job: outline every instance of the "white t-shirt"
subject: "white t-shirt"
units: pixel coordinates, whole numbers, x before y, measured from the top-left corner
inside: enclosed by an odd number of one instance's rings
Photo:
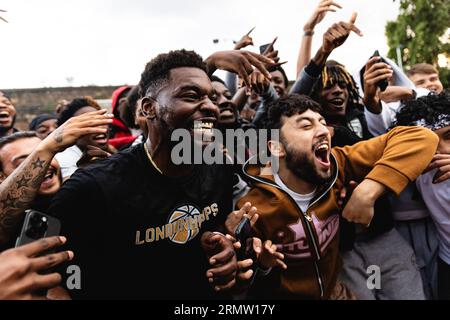
[[[310,202],[314,196],[316,191],[316,189],[312,192],[308,194],[300,194],[293,191],[286,186],[282,181],[278,174],[275,174],[274,177],[276,184],[280,187],[291,196],[301,209],[304,214],[307,210],[308,206]]]
[[[434,222],[438,232],[439,242],[439,257],[446,263],[450,265],[450,179],[437,184],[432,183],[433,178],[436,173],[437,169],[435,169],[419,176],[416,181],[417,188],[418,188]]]
[[[59,164],[61,168],[62,179],[64,179],[69,177],[78,169],[77,164],[78,160],[82,157],[82,152],[80,148],[75,145],[68,148],[62,152],[55,155],[55,157]]]

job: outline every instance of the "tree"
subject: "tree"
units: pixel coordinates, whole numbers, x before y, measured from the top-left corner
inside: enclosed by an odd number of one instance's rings
[[[388,40],[389,49],[388,56],[393,59],[397,58],[396,49],[400,48],[402,62],[404,66],[411,66],[417,63],[425,62],[438,67],[440,72],[440,76],[445,88],[448,88],[450,83],[450,74],[449,65],[445,68],[439,68],[438,61],[438,55],[443,53],[449,62],[450,56],[450,0],[392,0],[400,2],[400,12],[397,20],[388,22],[385,29]]]

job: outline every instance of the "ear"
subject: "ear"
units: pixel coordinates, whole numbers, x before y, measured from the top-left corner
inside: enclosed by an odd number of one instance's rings
[[[156,115],[156,107],[157,103],[156,100],[152,99],[148,97],[144,97],[141,101],[141,107],[142,113],[146,119],[151,120],[155,119]]]
[[[268,143],[268,147],[272,155],[280,158],[284,158],[285,156],[285,150],[284,146],[280,141],[274,140],[269,140]]]

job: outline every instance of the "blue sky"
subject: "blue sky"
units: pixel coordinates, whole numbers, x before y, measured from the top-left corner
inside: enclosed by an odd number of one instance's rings
[[[0,22],[0,37],[3,49],[0,55],[0,88],[21,88],[75,85],[106,85],[133,84],[137,82],[146,62],[159,53],[180,48],[194,49],[205,58],[214,51],[229,49],[233,46],[232,39],[236,40],[253,27],[257,26],[252,34],[256,47],[249,50],[257,51],[259,45],[270,42],[275,36],[279,37],[276,47],[280,52],[281,59],[289,61],[285,68],[290,79],[294,79],[296,62],[301,38],[303,25],[316,7],[318,0],[282,0],[276,1],[238,0],[217,1],[213,0],[193,0],[189,1],[175,0],[151,1],[137,0],[42,0],[38,1],[14,0],[0,0],[0,9],[8,10],[3,16],[8,20],[8,24]],[[361,38],[352,34],[345,44],[330,57],[343,63],[351,70],[356,70],[377,48],[383,55],[388,51],[384,31],[385,22],[396,19],[399,5],[391,0],[337,0],[344,8],[335,13],[330,13],[316,29],[313,44],[313,52],[320,46],[322,34],[334,22],[348,20],[353,10],[359,14],[356,24],[365,35]],[[214,44],[212,39],[220,39],[219,43]]]

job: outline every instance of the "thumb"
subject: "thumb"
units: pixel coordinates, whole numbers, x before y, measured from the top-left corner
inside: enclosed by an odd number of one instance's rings
[[[256,237],[254,237],[253,240],[253,249],[257,255],[258,254],[261,252],[262,247],[262,243],[261,239],[260,239]]]

